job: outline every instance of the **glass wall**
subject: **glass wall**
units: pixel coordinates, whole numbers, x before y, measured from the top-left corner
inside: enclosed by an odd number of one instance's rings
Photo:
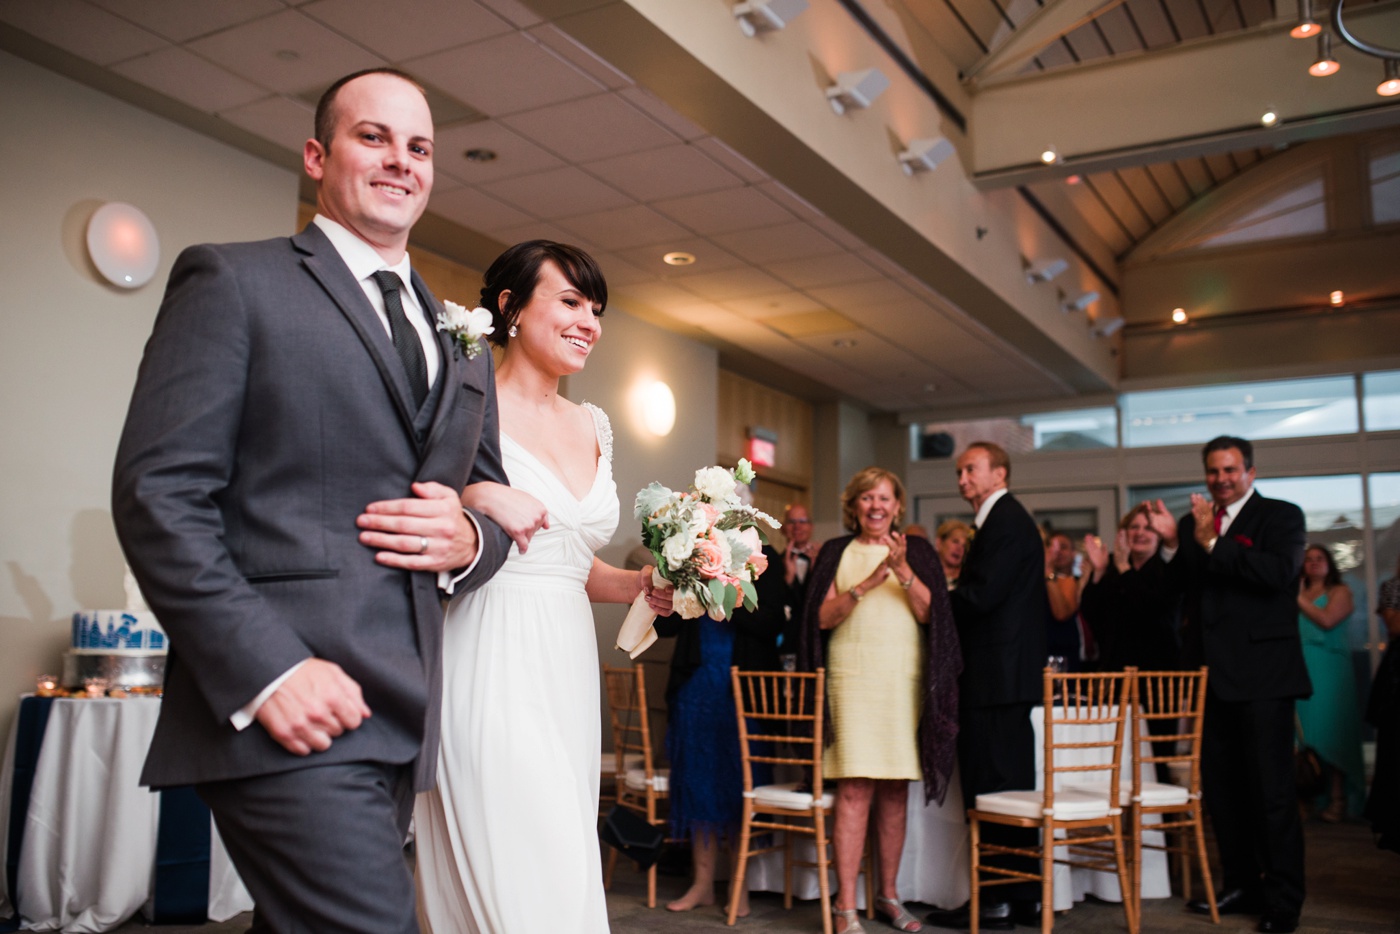
[[[1363,406],[1365,427],[1369,431],[1391,430],[1400,429],[1400,371],[1366,374],[1363,378]]]
[[[1123,394],[1124,447],[1136,447],[1185,444],[1200,444],[1222,434],[1232,434],[1253,440],[1355,433],[1358,429],[1355,381],[1351,376],[1217,385]]]

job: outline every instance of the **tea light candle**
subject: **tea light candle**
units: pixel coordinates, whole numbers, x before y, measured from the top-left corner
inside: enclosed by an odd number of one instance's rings
[[[84,680],[84,687],[86,695],[91,698],[101,698],[105,696],[109,686],[108,679],[101,677],[89,677]]]
[[[58,682],[55,676],[48,674],[40,674],[36,681],[36,695],[43,697],[47,697],[52,696],[58,692]]]

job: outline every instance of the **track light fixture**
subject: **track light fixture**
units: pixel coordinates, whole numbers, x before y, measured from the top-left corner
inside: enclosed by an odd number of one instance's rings
[[[1400,60],[1387,57],[1384,61],[1384,78],[1375,90],[1379,96],[1389,97],[1400,94]]]
[[[945,137],[912,139],[903,151],[898,154],[898,161],[905,174],[911,176],[917,172],[934,170],[955,152],[954,147]]]
[[[1121,330],[1126,325],[1126,321],[1122,316],[1098,320],[1092,327],[1091,332],[1094,336],[1104,338],[1109,337]]]
[[[1310,74],[1316,77],[1328,77],[1338,72],[1340,67],[1332,52],[1331,34],[1324,32],[1318,36],[1318,58],[1308,69]]]
[[[731,9],[740,30],[745,36],[754,37],[760,32],[781,30],[793,19],[808,8],[808,0],[750,0],[737,4]]]
[[[1084,311],[1100,299],[1100,292],[1091,290],[1072,297],[1066,296],[1061,302],[1061,311],[1067,313]]]
[[[1048,283],[1066,271],[1069,265],[1066,259],[1060,258],[1052,258],[1033,265],[1029,265],[1026,269],[1026,277],[1028,282],[1032,284]]]
[[[1297,39],[1305,39],[1321,33],[1322,28],[1314,17],[1311,0],[1298,0],[1298,22],[1290,31],[1290,36]]]
[[[834,112],[839,115],[844,114],[849,107],[868,108],[889,86],[890,80],[877,69],[871,68],[853,72],[843,72],[837,75],[836,83],[826,89],[826,97]]]

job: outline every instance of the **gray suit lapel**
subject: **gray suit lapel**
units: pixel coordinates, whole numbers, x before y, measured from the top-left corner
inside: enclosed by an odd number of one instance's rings
[[[395,407],[409,435],[413,436],[414,407],[406,375],[394,351],[392,343],[358,283],[352,279],[346,266],[330,242],[315,224],[309,224],[303,231],[291,238],[294,246],[304,254],[302,261],[310,273],[314,276],[355,330],[371,356],[394,401]]]

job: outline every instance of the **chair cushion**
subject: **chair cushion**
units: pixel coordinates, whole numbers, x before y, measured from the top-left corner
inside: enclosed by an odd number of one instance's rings
[[[1068,787],[1055,791],[1053,818],[1063,820],[1079,820],[1096,818],[1121,813],[1120,807],[1111,807],[1105,792],[1093,793],[1081,787]],[[978,795],[975,800],[976,810],[1012,816],[1039,819],[1043,816],[1044,802],[1043,793],[1038,790],[1023,791],[1006,791]]]
[[[647,784],[645,770],[640,768],[634,768],[627,771],[625,778],[626,787],[636,791],[645,791]],[[652,786],[657,793],[668,793],[669,783],[669,770],[661,769],[653,772]]]
[[[1190,800],[1189,789],[1177,785],[1154,782],[1143,782],[1141,788],[1143,806],[1149,807],[1160,807],[1187,804]],[[1102,797],[1107,795],[1108,782],[1084,782],[1074,784],[1074,787]],[[1120,781],[1119,805],[1126,807],[1131,803],[1132,783]]]
[[[810,790],[801,790],[802,786],[797,783],[758,786],[751,792],[746,792],[745,797],[751,797],[758,803],[768,806],[799,810],[805,810],[813,807],[813,796]],[[829,810],[834,806],[834,793],[829,790],[824,790],[821,801],[822,808]]]

